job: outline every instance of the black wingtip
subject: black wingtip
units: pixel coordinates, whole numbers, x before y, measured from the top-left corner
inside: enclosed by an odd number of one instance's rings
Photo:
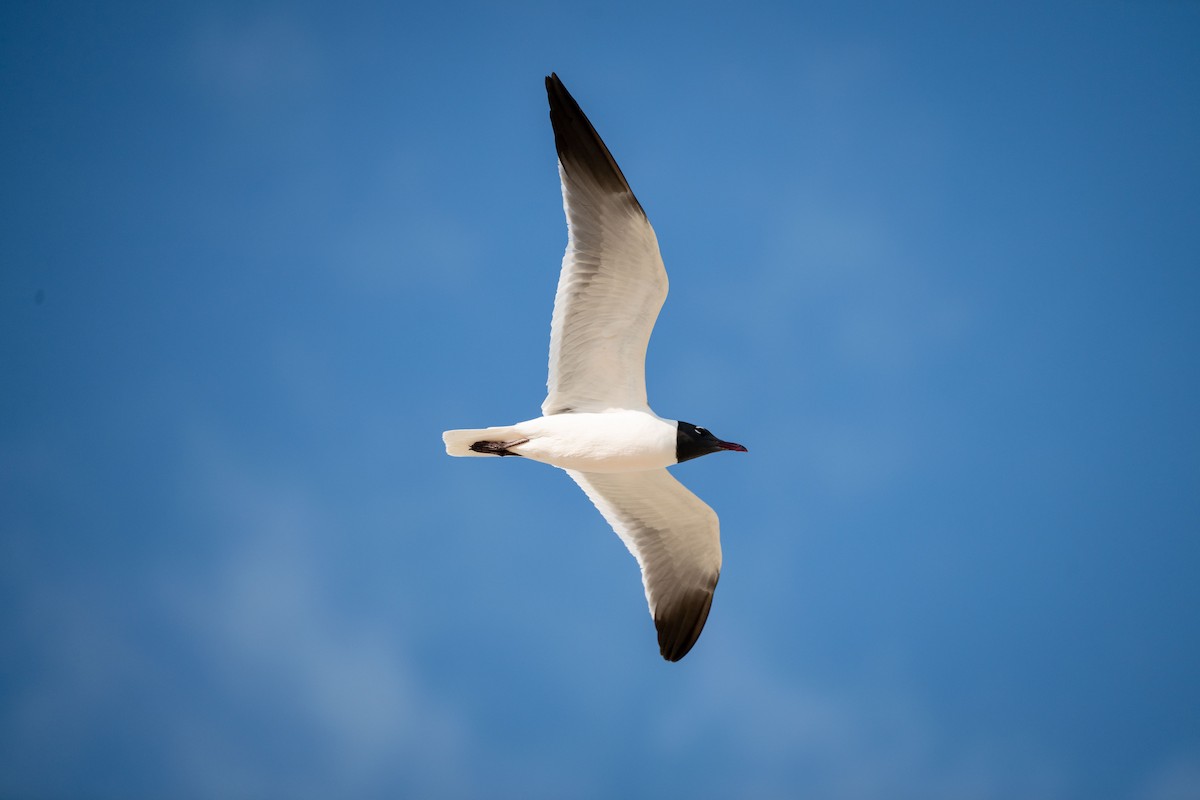
[[[634,195],[620,168],[590,121],[556,74],[552,72],[545,80],[557,153],[564,170],[570,176],[586,177],[609,192],[627,195],[632,204],[644,215],[644,211]]]
[[[713,589],[694,589],[668,607],[660,607],[656,609],[654,617],[662,657],[671,662],[677,662],[688,654],[700,636],[710,612],[713,596]]]

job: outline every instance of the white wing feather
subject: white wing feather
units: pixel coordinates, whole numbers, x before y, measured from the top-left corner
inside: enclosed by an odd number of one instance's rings
[[[553,75],[547,81],[569,239],[562,264],[552,320],[547,396],[541,408],[544,415],[577,411],[602,411],[613,408],[648,410],[645,380],[645,357],[650,334],[667,295],[668,284],[655,233],[612,156],[582,111]]]
[[[580,486],[637,560],[641,569],[647,601],[658,632],[661,654],[669,660],[676,661],[686,655],[700,635],[708,615],[721,566],[719,523],[716,513],[666,471],[665,469],[639,472],[603,474],[566,470],[572,479]]]

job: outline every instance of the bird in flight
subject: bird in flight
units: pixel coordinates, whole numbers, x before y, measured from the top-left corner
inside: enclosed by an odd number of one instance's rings
[[[721,450],[747,452],[744,446],[719,439],[703,427],[657,416],[648,405],[645,380],[645,357],[650,336],[669,286],[653,227],[607,147],[559,78],[553,73],[545,79],[569,234],[552,313],[547,396],[541,407],[542,416],[512,425],[443,432],[446,449],[451,456],[490,457],[518,456],[562,468],[579,485],[637,560],[663,658],[673,662],[683,658],[695,644],[707,620],[721,565],[718,518],[713,510],[669,474],[666,467]]]

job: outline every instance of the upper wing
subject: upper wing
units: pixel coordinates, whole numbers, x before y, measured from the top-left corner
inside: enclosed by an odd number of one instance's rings
[[[699,637],[708,616],[721,565],[718,518],[714,511],[663,469],[639,472],[607,474],[567,471],[571,478],[581,487],[638,561],[650,611],[656,625],[662,657],[676,662],[686,655]]]
[[[552,321],[547,397],[541,407],[544,415],[582,410],[597,411],[612,408],[647,408],[645,381],[645,356],[650,334],[667,294],[668,282],[654,231],[619,168],[592,125],[554,73],[545,79],[554,131],[569,238],[560,273]]]

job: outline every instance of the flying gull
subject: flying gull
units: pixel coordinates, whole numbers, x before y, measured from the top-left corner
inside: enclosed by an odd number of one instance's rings
[[[569,234],[552,315],[547,396],[541,407],[542,417],[507,426],[444,432],[446,452],[453,456],[499,457],[518,456],[560,467],[578,484],[635,557],[640,567],[649,609],[657,629],[661,655],[671,662],[683,658],[697,641],[708,616],[721,565],[718,518],[714,511],[667,472],[668,466],[722,450],[746,452],[745,446],[719,439],[702,426],[659,417],[649,408],[645,384],[645,356],[650,335],[669,287],[654,231],[613,157],[573,97],[554,73],[545,79]]]

